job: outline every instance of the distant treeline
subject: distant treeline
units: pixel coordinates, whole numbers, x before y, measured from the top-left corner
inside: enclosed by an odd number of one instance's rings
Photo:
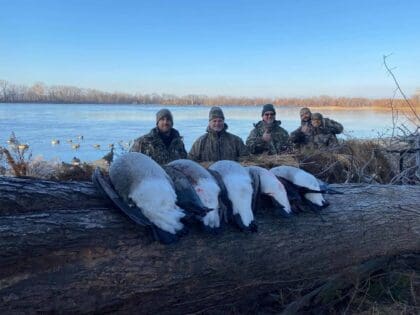
[[[82,104],[86,103],[91,104],[152,104],[175,105],[259,105],[267,103],[271,103],[275,105],[292,105],[313,107],[317,106],[352,107],[386,107],[390,106],[390,99],[379,99],[336,97],[323,96],[306,98],[277,98],[251,97],[211,96],[190,94],[182,96],[178,96],[170,94],[145,94],[137,93],[133,94],[117,92],[111,93],[98,90],[59,85],[47,86],[43,83],[38,82],[29,87],[24,85],[13,84],[4,80],[0,80],[0,103],[77,103]],[[417,104],[420,99],[420,91],[411,98]],[[395,106],[395,102],[403,104],[402,100],[398,99],[393,101]]]

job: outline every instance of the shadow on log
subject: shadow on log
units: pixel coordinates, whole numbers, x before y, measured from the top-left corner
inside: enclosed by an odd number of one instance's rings
[[[420,252],[420,186],[356,185],[332,185],[333,189],[341,190],[345,194],[326,196],[332,204],[321,215],[305,214],[288,219],[277,218],[269,211],[261,211],[256,214],[259,232],[251,234],[242,233],[228,226],[218,235],[208,235],[195,226],[179,243],[167,246],[154,242],[142,227],[135,225],[99,195],[91,183],[67,182],[52,182],[37,180],[0,177],[0,313],[68,312],[72,313],[107,312],[146,314],[210,312],[224,305],[233,305],[245,299],[251,299],[275,289],[290,286],[299,282],[323,279],[370,260],[408,253]]]

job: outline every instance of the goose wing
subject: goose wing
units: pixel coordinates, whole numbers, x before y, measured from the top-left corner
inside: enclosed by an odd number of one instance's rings
[[[142,210],[135,206],[130,206],[122,200],[118,194],[115,190],[109,178],[105,177],[102,173],[99,168],[96,168],[92,176],[92,180],[95,186],[103,195],[108,197],[116,207],[124,213],[132,220],[136,223],[143,226],[151,226],[153,225],[148,218],[143,215]]]

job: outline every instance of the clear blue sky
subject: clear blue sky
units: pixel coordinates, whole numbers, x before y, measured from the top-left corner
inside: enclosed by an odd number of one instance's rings
[[[392,97],[394,86],[382,64],[382,55],[393,53],[388,64],[396,67],[395,73],[407,94],[411,96],[420,85],[420,0],[372,1],[367,0],[331,1],[272,1],[184,0],[112,1],[66,0],[42,1],[0,0],[0,78],[15,83],[29,85],[39,81],[49,85],[67,85],[133,93],[168,93],[183,95],[188,93],[213,95],[284,97],[300,97],[324,95],[339,96]]]

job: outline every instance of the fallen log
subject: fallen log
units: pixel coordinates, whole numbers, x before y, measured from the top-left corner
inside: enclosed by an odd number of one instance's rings
[[[300,282],[325,278],[373,259],[420,251],[420,186],[362,185],[333,185],[334,189],[343,191],[344,195],[328,195],[331,206],[320,214],[304,214],[288,219],[277,218],[268,210],[255,214],[260,231],[249,235],[227,226],[219,235],[208,235],[195,226],[179,243],[167,246],[154,242],[143,228],[132,223],[97,192],[91,183],[57,182],[0,177],[0,314],[46,312],[73,313],[109,312],[130,313],[187,313],[209,311],[247,299],[252,299],[263,293]]]
[[[66,209],[66,210],[81,209],[92,207],[104,207],[111,206],[111,203],[100,194],[90,182],[59,182],[36,179],[9,177],[0,176],[0,215],[28,212],[44,211]]]

